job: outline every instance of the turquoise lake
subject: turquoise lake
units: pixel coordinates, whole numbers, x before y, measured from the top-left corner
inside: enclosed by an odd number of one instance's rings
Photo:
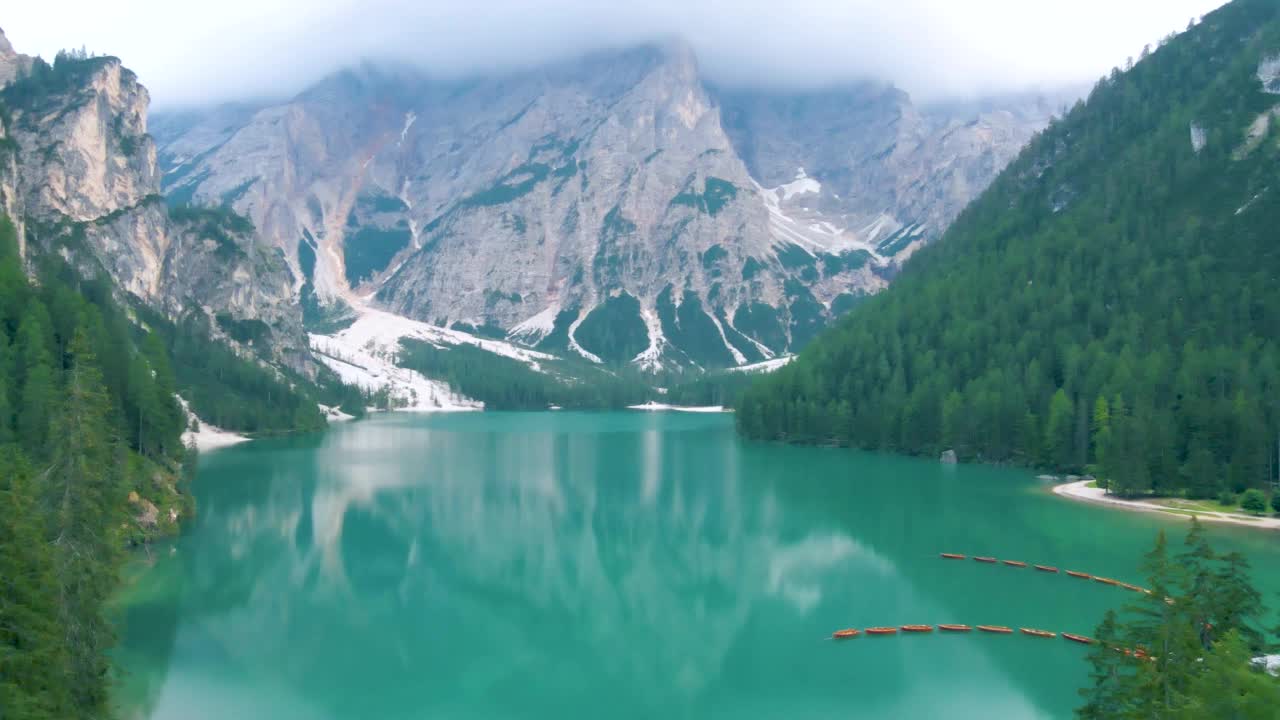
[[[827,641],[836,628],[915,623],[1000,624],[1090,634],[1104,611],[1133,598],[1126,590],[1031,570],[938,558],[945,551],[1049,564],[1140,583],[1139,560],[1162,528],[1180,545],[1185,521],[1093,507],[1054,497],[1027,471],[828,449],[749,444],[735,436],[731,414],[634,413],[388,414],[303,437],[258,441],[207,453],[195,485],[200,513],[175,544],[156,549],[154,563],[137,567],[121,599],[120,700],[132,716],[157,720],[483,718],[1069,718],[1087,674],[1083,645],[1025,636],[928,634]],[[1214,545],[1247,553],[1270,606],[1280,605],[1280,537],[1247,529],[1213,528]]]

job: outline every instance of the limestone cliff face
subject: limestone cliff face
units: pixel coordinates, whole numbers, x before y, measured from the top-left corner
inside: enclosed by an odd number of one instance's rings
[[[837,313],[884,286],[911,249],[934,236],[984,187],[1049,115],[981,109],[920,112],[901,91],[869,86],[816,98],[709,91],[688,48],[672,43],[596,55],[522,74],[457,83],[438,82],[411,69],[365,66],[337,74],[283,104],[167,119],[160,136],[166,195],[207,205],[228,205],[251,218],[294,269],[299,295],[322,303],[368,302],[425,322],[473,328],[547,348],[559,347],[597,361],[710,367],[760,360],[797,349]]]
[[[884,84],[864,84],[806,92],[717,91],[730,136],[755,178],[771,187],[792,181],[800,167],[816,184],[801,213],[823,218],[876,249],[879,254],[901,261],[923,243],[938,237],[965,206],[983,190],[1057,110],[1056,103],[1069,98],[1029,93],[980,102],[917,107],[905,92]]]
[[[161,194],[155,146],[147,130],[148,92],[115,57],[61,60],[38,90],[21,78],[32,66],[10,76],[2,95],[8,118],[0,159],[0,197],[5,211],[24,225],[27,244],[36,243],[41,251],[61,251],[84,269],[105,268],[120,289],[174,316],[195,309],[237,320],[260,320],[269,327],[270,342],[262,343],[265,355],[306,370],[306,341],[294,295],[293,278],[279,252],[259,242],[255,232],[220,214],[186,212],[172,217]],[[6,43],[0,44],[0,68],[4,67]]]
[[[0,32],[0,88],[13,81],[21,73],[26,71],[31,66],[32,58],[16,52],[1,29]]]

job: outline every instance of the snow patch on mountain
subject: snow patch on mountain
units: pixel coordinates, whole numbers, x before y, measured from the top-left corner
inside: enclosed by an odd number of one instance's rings
[[[763,201],[769,216],[769,230],[775,242],[782,244],[794,244],[812,253],[819,252],[836,254],[857,248],[865,249],[874,254],[874,247],[851,232],[806,206],[798,209],[783,207],[793,198],[804,195],[819,195],[823,189],[821,183],[807,176],[803,168],[799,168],[795,180],[772,188],[765,188],[752,179],[756,189]]]
[[[550,334],[554,329],[555,320],[561,310],[559,304],[552,304],[540,312],[513,326],[507,335],[508,339],[515,340],[532,345],[536,344]]]
[[[661,322],[653,308],[641,307],[641,317],[646,327],[649,343],[648,347],[630,361],[644,371],[651,372],[656,371],[662,368],[661,357],[667,341],[661,327]]]
[[[1262,58],[1257,70],[1257,76],[1262,84],[1264,92],[1271,94],[1280,94],[1280,53]]]
[[[723,327],[718,318],[713,313],[709,317],[717,329],[721,340],[724,345],[730,352],[736,365],[740,366],[746,363],[746,358],[733,344],[729,342]]]
[[[781,202],[789,201],[793,196],[804,194],[820,194],[822,189],[821,183],[814,179],[808,177],[803,167],[799,167],[797,171],[796,178],[791,182],[779,186],[773,189],[774,194],[780,195]]]
[[[795,359],[796,355],[787,355],[785,356],[771,359],[751,364],[742,365],[732,368],[727,368],[728,372],[757,373],[767,373],[772,372],[790,363]]]
[[[587,313],[580,312],[576,320],[572,323],[568,329],[568,345],[572,350],[593,363],[599,364],[603,364],[603,360],[599,357],[583,348],[577,341],[575,335],[578,328],[587,317]]]

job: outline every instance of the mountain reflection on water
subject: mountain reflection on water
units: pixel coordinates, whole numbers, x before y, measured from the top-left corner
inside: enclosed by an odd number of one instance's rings
[[[258,442],[208,455],[197,483],[200,515],[171,556],[163,556],[124,600],[126,697],[143,717],[399,718],[424,717],[630,717],[927,716],[944,706],[950,717],[1056,717],[1068,714],[1085,671],[1079,651],[961,638],[859,638],[854,645],[823,640],[837,627],[916,622],[996,622],[1088,631],[1111,599],[1096,590],[937,561],[938,549],[996,553],[998,545],[1036,551],[1031,560],[1092,553],[1093,543],[1148,543],[1149,529],[1098,521],[1098,513],[1028,493],[1024,474],[989,468],[943,468],[931,463],[842,451],[744,445],[733,434],[731,417],[644,414],[484,414],[443,416],[394,415],[340,427],[318,436]],[[1102,558],[1093,562],[1128,578],[1137,558]],[[1021,510],[969,520],[991,506]],[[1088,542],[1076,531],[1087,518],[1095,520]]]

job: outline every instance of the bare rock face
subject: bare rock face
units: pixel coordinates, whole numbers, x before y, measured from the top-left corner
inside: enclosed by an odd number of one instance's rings
[[[1012,96],[992,101],[917,107],[906,93],[889,85],[869,82],[850,86],[799,92],[718,90],[729,134],[756,180],[773,187],[794,180],[798,172],[814,181],[813,192],[804,199],[804,210],[872,247],[878,254],[901,261],[922,244],[941,235],[957,214],[989,184],[1054,113],[1054,99],[1038,95]]]
[[[490,333],[603,362],[712,367],[755,362],[797,350],[838,313],[886,286],[903,257],[939,232],[1047,120],[1048,113],[975,108],[918,111],[898,89],[874,86],[808,97],[709,91],[687,46],[673,43],[594,55],[523,74],[446,84],[409,69],[366,65],[334,75],[286,103],[167,118],[159,128],[165,192],[171,198],[232,207],[253,220],[266,242],[281,251],[295,274],[300,300],[317,307],[368,302],[424,322]]]
[[[32,58],[17,53],[0,29],[0,88],[10,83],[20,74],[30,67]]]
[[[4,94],[10,119],[4,130],[4,152],[0,152],[0,202],[5,212],[25,225],[24,239],[39,243],[42,250],[62,252],[89,273],[102,267],[122,290],[174,317],[194,309],[240,322],[263,322],[262,354],[304,371],[307,367],[306,342],[296,301],[293,277],[278,250],[262,244],[251,226],[225,212],[187,212],[172,216],[161,194],[156,149],[147,128],[148,92],[115,57],[61,59],[53,74],[58,80],[37,93],[24,88],[19,77]],[[0,43],[0,67],[5,63],[7,43]],[[76,255],[86,249],[89,257]]]

